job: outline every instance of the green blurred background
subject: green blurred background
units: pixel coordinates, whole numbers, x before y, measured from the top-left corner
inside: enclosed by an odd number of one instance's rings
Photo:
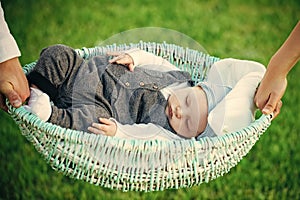
[[[222,58],[231,57],[258,61],[266,65],[272,55],[280,46],[300,18],[300,0],[285,0],[279,1],[273,0],[251,0],[213,1],[190,0],[186,1],[174,0],[167,1],[157,0],[133,0],[129,1],[105,0],[94,1],[90,0],[81,1],[71,0],[45,0],[41,1],[27,0],[2,0],[2,6],[5,12],[6,19],[22,53],[21,63],[25,64],[37,59],[42,48],[57,43],[62,43],[77,48],[85,46],[92,47],[115,34],[135,28],[148,27],[160,27],[175,30],[189,36],[200,43],[210,54]],[[280,116],[273,121],[272,125],[250,152],[241,162],[226,175],[210,182],[189,188],[148,193],[114,191],[69,178],[51,169],[36,151],[32,145],[22,136],[14,123],[6,113],[0,110],[0,199],[300,199],[300,146],[298,142],[300,138],[299,111],[299,83],[300,67],[298,63],[288,77],[288,87],[283,100],[284,105]]]

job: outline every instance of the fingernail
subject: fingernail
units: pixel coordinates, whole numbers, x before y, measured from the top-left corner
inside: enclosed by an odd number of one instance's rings
[[[261,111],[265,114],[269,114],[270,112],[270,110],[266,108],[265,108]]]
[[[15,107],[17,107],[21,106],[22,102],[18,99],[12,101],[12,105]]]

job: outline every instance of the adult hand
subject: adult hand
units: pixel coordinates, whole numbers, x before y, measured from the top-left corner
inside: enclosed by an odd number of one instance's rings
[[[108,61],[111,63],[115,63],[119,64],[126,65],[130,71],[134,71],[134,62],[131,56],[122,52],[109,52],[108,55],[113,56],[115,57]]]
[[[273,111],[275,117],[279,114],[282,104],[281,99],[285,92],[287,86],[287,82],[286,77],[290,70],[293,68],[300,58],[300,20],[282,45],[272,57],[269,62],[265,75],[262,80],[257,92],[254,100],[259,109],[261,109],[264,114],[269,114]]]
[[[1,109],[7,111],[7,107],[5,103],[5,98],[8,98],[9,102],[15,107],[20,107],[25,100],[27,99],[30,94],[29,89],[28,82],[22,68],[18,58],[17,57],[12,59],[11,59],[4,62],[0,63],[0,72],[1,70],[0,79],[0,105]]]
[[[259,109],[261,110],[263,114],[269,114],[273,112],[274,116],[274,118],[277,117],[280,112],[281,106],[282,108],[282,103],[281,99],[285,92],[287,85],[287,81],[286,77],[275,77],[269,76],[266,74],[257,90],[254,100],[254,101]]]

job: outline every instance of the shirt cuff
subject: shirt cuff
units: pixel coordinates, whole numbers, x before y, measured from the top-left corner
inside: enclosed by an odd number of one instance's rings
[[[142,50],[141,50],[137,48],[133,48],[133,49],[126,50],[125,53],[126,54],[127,54],[133,59],[134,65],[135,66],[142,65],[143,63],[143,56],[140,54],[142,54]]]
[[[134,66],[143,66],[143,65],[147,67],[149,65],[151,66],[151,70],[155,70],[165,72],[165,71],[169,71],[180,70],[175,66],[173,65],[168,61],[161,57],[137,48],[133,48],[135,49],[130,49],[124,52],[127,54],[132,58],[134,62]]]
[[[21,53],[15,40],[11,34],[10,34],[5,37],[0,39],[0,63],[4,62],[10,59],[21,56]]]

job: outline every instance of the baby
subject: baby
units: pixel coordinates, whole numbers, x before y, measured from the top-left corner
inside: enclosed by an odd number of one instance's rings
[[[259,78],[254,80],[256,87],[264,71],[264,67],[257,63],[249,61],[243,61],[232,59],[226,59],[215,64],[210,71],[207,81],[193,85],[189,74],[180,70],[166,60],[147,52],[137,49],[133,49],[113,55],[113,59],[109,61],[109,56],[96,56],[86,61],[79,57],[74,50],[69,47],[61,45],[55,45],[42,51],[40,58],[32,72],[27,76],[32,87],[27,109],[34,113],[44,120],[66,127],[79,130],[89,131],[96,134],[102,134],[124,138],[145,139],[180,139],[218,135],[208,122],[210,112],[215,108],[243,77],[254,72],[259,72]],[[54,104],[50,106],[49,95]],[[237,70],[236,65],[245,65]],[[221,112],[219,116],[225,116]],[[44,107],[48,108],[45,113]]]

